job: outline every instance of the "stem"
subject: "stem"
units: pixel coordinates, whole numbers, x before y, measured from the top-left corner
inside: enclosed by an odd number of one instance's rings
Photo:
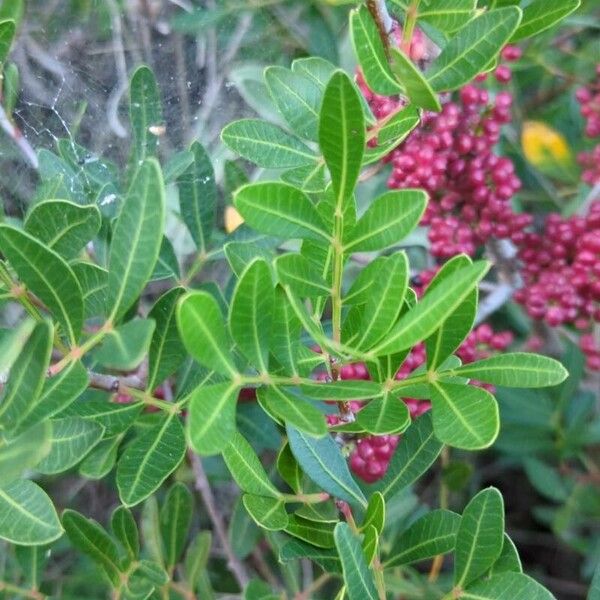
[[[403,30],[402,43],[401,47],[403,52],[409,57],[413,34],[417,19],[420,0],[412,0],[410,5],[406,12],[406,15]]]
[[[34,589],[25,589],[12,584],[6,582],[0,581],[0,592],[6,592],[21,596],[35,600],[42,600],[47,597],[40,592]]]
[[[315,504],[327,501],[330,497],[329,493],[321,492],[323,493],[305,494],[300,494],[296,495],[292,494],[283,494],[282,497],[283,501],[287,503],[294,503]]]
[[[450,450],[447,445],[442,448],[440,460],[441,460],[442,472],[440,482],[440,509],[447,509],[449,504],[449,491],[447,486],[444,481],[443,472],[448,465],[450,460]],[[444,555],[440,554],[435,557],[432,564],[428,578],[429,582],[434,583],[437,581],[443,565]]]
[[[390,47],[393,41],[391,37],[394,22],[388,11],[385,0],[368,0],[367,5],[368,9],[377,25],[381,39],[383,43],[387,55],[389,55]]]
[[[229,541],[223,518],[219,511],[207,477],[200,459],[198,456],[190,452],[189,455],[195,479],[195,487],[202,498],[214,528],[216,534],[219,539],[228,560],[228,565],[238,584],[243,591],[249,581],[249,577],[244,566],[234,553]]]
[[[329,581],[333,576],[329,573],[324,573],[313,581],[311,585],[307,587],[302,591],[297,594],[294,598],[294,600],[310,600],[313,594]]]

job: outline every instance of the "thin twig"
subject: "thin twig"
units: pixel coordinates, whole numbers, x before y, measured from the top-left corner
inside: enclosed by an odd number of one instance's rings
[[[117,376],[97,373],[89,371],[88,373],[89,379],[89,387],[113,393],[119,393],[129,388],[141,390],[145,389],[144,381],[138,375],[132,375],[119,377]]]
[[[209,482],[200,459],[198,456],[190,452],[189,455],[191,464],[195,479],[195,488],[201,496],[210,518],[217,536],[228,560],[228,566],[242,590],[244,589],[249,581],[249,577],[243,564],[234,553],[229,541],[223,518],[219,511]]]

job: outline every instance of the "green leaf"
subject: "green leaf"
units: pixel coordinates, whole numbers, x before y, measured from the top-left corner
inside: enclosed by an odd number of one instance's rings
[[[74,258],[88,242],[94,238],[100,229],[101,223],[101,214],[97,207],[93,205],[82,206],[65,200],[46,200],[35,205],[28,214],[24,224],[25,231],[68,260]]]
[[[0,430],[14,430],[20,422],[35,406],[39,399],[46,377],[52,349],[52,327],[50,323],[44,321],[37,324],[9,372],[9,376],[4,391],[0,399]]]
[[[461,27],[470,20],[474,14],[477,4],[476,0],[422,0],[419,6],[418,15],[418,19],[426,22],[443,32],[452,33]],[[398,4],[405,10],[408,8],[410,0],[392,0],[392,4]]]
[[[223,451],[232,439],[236,431],[236,423],[235,419],[238,391],[238,387],[230,382],[225,382],[212,385],[202,385],[196,388],[191,395],[189,405],[189,415],[187,423],[187,435],[191,446],[199,455],[212,455]]]
[[[306,558],[315,562],[328,572],[337,573],[341,572],[341,563],[337,551],[332,549],[324,548],[318,548],[298,540],[293,540],[286,543],[281,549],[279,555],[279,560],[284,563],[292,560],[296,560]]]
[[[321,108],[319,126],[319,144],[331,176],[332,186],[335,198],[335,205],[341,212],[345,202],[350,201],[360,173],[365,146],[365,125],[362,106],[359,94],[349,77],[343,71],[336,71],[328,82],[324,95]]]
[[[52,428],[49,420],[27,429],[17,437],[6,441],[0,439],[0,480],[4,486],[21,476],[24,471],[31,469],[37,464],[49,453],[51,446],[51,436]]]
[[[233,341],[241,352],[260,373],[268,373],[268,365],[269,345],[274,304],[274,289],[269,267],[263,259],[256,259],[245,270],[238,281],[231,302],[229,316],[229,327]]]
[[[271,339],[271,346],[270,350],[273,355],[282,366],[286,374],[291,375],[299,375],[297,363],[298,357],[298,342],[302,328],[301,323],[290,304],[284,291],[278,286],[275,291],[275,303]]]
[[[273,66],[265,69],[265,80],[272,99],[280,112],[294,132],[301,137],[313,141],[317,139],[318,133],[319,110],[322,97],[322,89],[309,77],[281,67]]]
[[[476,286],[455,311],[447,317],[434,334],[426,340],[427,358],[428,369],[435,370],[460,346],[471,330],[475,321],[477,310],[478,290]],[[426,294],[431,292],[436,287],[443,284],[444,280],[452,277],[457,270],[465,266],[472,264],[470,259],[464,255],[458,255],[445,263],[435,276],[427,288]]]
[[[139,562],[138,569],[139,573],[146,579],[157,586],[163,586],[169,582],[169,576],[162,566],[155,562],[147,560],[142,560]]]
[[[0,487],[0,513],[3,517],[0,521],[0,538],[13,543],[27,546],[34,545],[42,545],[53,541],[61,536],[63,531],[54,507],[49,497],[37,484],[28,480],[16,480]]]
[[[125,549],[129,559],[133,560],[138,557],[140,551],[139,536],[137,525],[131,512],[127,507],[119,506],[113,512],[111,516],[111,528],[113,533]]]
[[[513,600],[519,598],[530,600],[556,600],[552,594],[529,576],[521,573],[504,573],[495,576],[488,580],[482,580],[462,592],[460,598],[466,600]]]
[[[373,92],[386,96],[395,95],[402,92],[402,87],[392,73],[378,27],[366,6],[362,6],[352,11],[350,19],[350,28],[353,47],[366,83]]]
[[[14,16],[9,13],[10,19],[0,21],[0,72],[4,70],[4,64],[9,54],[16,32],[16,26]],[[5,7],[3,5],[3,10],[0,18],[3,18],[7,16]],[[7,7],[11,2],[5,2]]]
[[[350,474],[348,466],[335,441],[329,436],[317,439],[309,436],[287,425],[286,429],[290,447],[296,459],[308,477],[324,490],[332,495],[353,505],[357,504],[366,507],[367,502],[361,490]]]
[[[225,145],[234,152],[261,167],[280,169],[300,166],[316,162],[317,158],[310,148],[297,138],[275,125],[258,119],[242,119],[229,124],[222,131],[221,138]]]
[[[382,342],[372,349],[370,353],[376,356],[382,356],[396,353],[413,346],[433,333],[446,318],[454,312],[477,285],[489,268],[489,263],[482,261],[477,261],[472,265],[462,268],[456,272],[453,278],[434,289],[412,308],[404,314]]]
[[[104,269],[92,263],[82,262],[75,262],[71,266],[74,273],[80,285],[83,294],[82,298],[84,303],[84,317],[88,318],[92,317],[105,316],[107,311],[106,300],[108,281],[108,272]]]
[[[381,493],[387,502],[399,492],[409,486],[426,472],[433,463],[441,451],[442,445],[434,436],[431,414],[425,413],[411,425],[403,436],[402,443],[398,445],[390,462],[385,476],[373,487]]]
[[[166,567],[171,568],[178,563],[184,549],[191,524],[194,504],[192,495],[185,484],[177,481],[169,490],[160,510],[161,532],[165,550]]]
[[[189,546],[185,556],[184,569],[186,581],[190,586],[194,590],[199,579],[207,564],[209,558],[212,541],[212,536],[210,531],[200,531],[195,537]]]
[[[512,6],[484,12],[470,21],[455,34],[436,60],[426,74],[430,85],[434,91],[451,91],[458,88],[472,80],[475,76],[486,69],[514,33],[521,19],[521,9]]]
[[[224,320],[218,303],[210,293],[202,291],[188,293],[180,299],[177,310],[177,320],[180,334],[185,347],[192,357],[200,363],[221,374],[235,376],[237,371],[230,352],[232,344],[224,324]]]
[[[49,418],[64,410],[81,395],[88,386],[89,380],[87,372],[80,361],[73,361],[58,374],[45,379],[41,393],[36,403],[29,407],[20,420],[17,431],[21,431],[25,428]]]
[[[71,343],[75,344],[79,336],[83,323],[83,307],[82,290],[71,268],[59,254],[49,249],[27,233],[3,223],[0,227],[0,249],[25,285],[45,304],[62,326]]]
[[[411,422],[410,414],[406,405],[402,399],[390,391],[386,390],[382,398],[378,398],[370,402],[356,414],[356,422],[366,431],[374,435],[383,435],[400,433],[407,429]]]
[[[361,530],[365,530],[368,526],[373,526],[378,534],[382,534],[385,523],[385,512],[386,514],[385,500],[383,496],[380,492],[374,492],[370,497],[364,520],[361,526]]]
[[[136,69],[132,76],[130,84],[130,102],[129,109],[133,138],[134,161],[138,163],[156,154],[159,141],[157,133],[153,133],[155,127],[161,127],[164,123],[161,106],[160,93],[154,74],[149,67],[142,65]]]
[[[523,10],[523,15],[519,26],[510,39],[511,42],[516,42],[528,37],[538,34],[550,28],[576,10],[581,4],[580,0],[535,0],[527,5]]]
[[[165,193],[160,166],[156,160],[148,159],[139,167],[122,207],[114,229],[110,248],[108,274],[108,304],[111,308],[113,319],[118,320],[123,316],[137,299],[145,286],[152,273],[158,257],[163,234],[165,214]]]
[[[148,355],[148,380],[147,389],[152,390],[179,369],[184,362],[187,354],[178,332],[176,315],[177,303],[185,290],[180,287],[175,287],[168,291],[159,298],[147,316],[156,322],[156,326],[150,344]]]
[[[194,161],[194,153],[190,150],[182,150],[172,155],[166,162],[163,167],[163,174],[166,185],[175,181],[188,170]]]
[[[454,371],[458,375],[497,385],[510,387],[531,388],[552,386],[560,383],[566,379],[568,373],[561,363],[551,358],[531,353],[507,353],[494,356],[460,367]]]
[[[322,437],[327,434],[327,428],[324,416],[313,404],[285,389],[273,386],[266,388],[261,388],[258,393],[259,401],[265,410],[286,424],[288,424],[301,431],[315,437]]]
[[[139,365],[147,354],[155,328],[155,322],[151,319],[135,318],[109,332],[105,337],[101,345],[94,353],[94,357],[97,362],[107,368],[122,371],[131,371]]]
[[[79,463],[100,440],[104,432],[104,428],[96,423],[78,418],[62,418],[52,420],[51,450],[44,460],[39,463],[36,470],[44,474],[53,474],[65,471]]]
[[[269,479],[258,457],[249,443],[241,434],[236,432],[232,440],[223,451],[223,458],[234,479],[242,491],[253,495],[280,498],[281,494],[274,486]]]
[[[499,557],[502,551],[504,530],[504,509],[502,496],[496,488],[488,488],[478,493],[468,504],[464,510],[456,536],[454,581],[455,585],[464,588],[481,576],[490,568]]]
[[[209,157],[204,148],[198,142],[194,142],[190,147],[193,157],[193,162],[177,180],[179,192],[179,202],[182,218],[201,253],[206,252],[210,242],[213,229],[215,225],[217,193],[214,170]]]
[[[257,258],[262,258],[270,263],[274,255],[270,249],[251,242],[230,242],[224,245],[223,250],[225,255],[234,274],[239,278],[248,265]]]
[[[397,320],[402,307],[406,290],[408,286],[409,268],[407,255],[402,252],[390,256],[382,265],[365,306],[361,310],[362,314],[357,334],[346,342],[355,348],[367,350],[379,341],[391,328]]]
[[[388,557],[383,564],[386,569],[432,558],[438,555],[445,554],[454,550],[457,534],[461,520],[460,515],[449,510],[439,509],[428,513],[416,521],[396,538]]]
[[[437,112],[441,112],[441,106],[439,98],[433,90],[427,80],[422,73],[412,61],[404,52],[396,48],[392,48],[392,70],[397,80],[401,82],[405,89],[405,93],[409,100],[415,105],[426,110]]]
[[[471,450],[475,450],[489,447],[497,437],[499,430],[499,419],[498,406],[494,397],[487,391],[479,387],[451,383],[435,382],[430,385],[434,428],[436,436],[439,440],[453,447]]]
[[[336,525],[334,532],[335,543],[341,560],[344,580],[346,587],[346,592],[350,600],[378,600],[379,596],[376,589],[373,574],[370,570],[367,563],[359,539],[352,533],[349,524],[341,522]]]
[[[345,243],[345,252],[363,252],[383,249],[387,247],[398,243],[417,226],[424,212],[427,202],[427,194],[421,190],[405,190],[387,191],[373,202],[351,231]]]
[[[74,417],[78,417],[95,422],[105,428],[104,436],[108,438],[124,432],[130,427],[139,415],[144,405],[140,402],[123,403],[111,402],[104,400],[90,399],[92,400],[78,401],[71,404],[61,413],[62,418],[68,416]]]
[[[15,555],[20,567],[24,574],[27,582],[32,589],[38,589],[41,584],[44,570],[49,559],[48,552],[48,548],[44,546],[15,546]]]
[[[243,503],[248,513],[259,526],[270,531],[276,531],[284,529],[287,525],[288,521],[288,516],[285,510],[284,502],[275,498],[248,494],[243,494]]]
[[[335,545],[333,533],[334,525],[331,523],[314,521],[295,515],[290,515],[288,524],[285,529],[286,533],[298,538],[309,543],[314,546],[324,548],[333,548]]]
[[[331,288],[323,278],[320,271],[317,266],[302,254],[286,253],[277,258],[275,262],[275,266],[279,280],[284,285],[289,286],[294,293],[301,297],[314,298],[316,297],[327,296],[331,293]]]
[[[118,449],[122,440],[122,436],[117,436],[102,441],[97,444],[81,463],[79,467],[79,472],[81,476],[88,479],[97,480],[104,478],[112,470],[116,463]]]
[[[587,600],[598,600],[600,597],[600,564],[596,567],[587,598]]]
[[[184,458],[186,447],[184,431],[178,415],[172,413],[165,416],[160,423],[150,428],[128,445],[117,465],[116,481],[120,499],[127,506],[134,506],[150,496],[179,465]]]
[[[112,583],[116,586],[120,584],[121,562],[117,545],[104,529],[94,519],[88,519],[75,511],[68,509],[63,512],[62,521],[66,534],[73,546],[87,555],[100,565]]]
[[[228,539],[234,553],[239,558],[243,559],[247,557],[257,545],[262,535],[262,533],[245,508],[242,500],[242,496],[239,496],[237,501],[234,505],[228,529]]]
[[[490,577],[503,573],[512,572],[522,573],[522,567],[519,555],[514,543],[506,533],[503,535],[503,542],[502,551],[499,557],[492,566],[487,576]]]
[[[361,400],[373,398],[382,395],[383,391],[381,384],[372,381],[356,380],[341,380],[337,381],[332,381],[328,383],[305,381],[300,386],[301,391],[308,396],[314,399],[335,400],[351,400],[349,399]]]
[[[178,260],[171,242],[166,236],[163,236],[157,261],[150,277],[150,281],[160,281],[172,279],[178,280],[181,277]]]
[[[259,232],[285,239],[290,238],[313,239],[320,241],[329,240],[328,228],[310,199],[300,190],[287,184],[279,182],[261,182],[246,185],[238,189],[234,198],[235,206],[248,224]]]

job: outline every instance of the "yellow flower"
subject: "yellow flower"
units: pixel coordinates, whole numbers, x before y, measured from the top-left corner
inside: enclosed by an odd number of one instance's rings
[[[237,210],[237,209],[232,206],[227,206],[225,210],[224,221],[225,225],[225,229],[227,233],[231,233],[244,223],[244,219]]]
[[[568,165],[572,159],[571,152],[567,142],[562,134],[546,124],[538,121],[526,121],[523,125],[521,140],[524,153],[527,160],[536,167],[541,167],[555,165]]]

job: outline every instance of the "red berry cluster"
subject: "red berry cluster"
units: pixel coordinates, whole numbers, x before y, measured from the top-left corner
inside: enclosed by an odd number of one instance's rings
[[[498,142],[502,126],[511,120],[512,95],[507,91],[501,91],[492,99],[487,91],[474,83],[461,88],[456,101],[447,99],[440,113],[425,113],[421,123],[386,159],[394,166],[388,182],[389,188],[423,188],[429,193],[430,199],[422,224],[429,225],[430,253],[438,258],[448,258],[459,253],[474,254],[479,246],[491,238],[509,238],[516,242],[521,240],[524,228],[530,224],[531,216],[524,214],[516,214],[511,207],[511,198],[520,189],[521,183],[515,173],[512,161],[493,152],[492,148]],[[377,96],[371,92],[359,76],[359,85],[378,118],[382,118],[402,106],[402,100]],[[506,83],[511,79],[511,69],[501,64],[494,72],[497,82]],[[520,48],[509,46],[502,53],[506,61],[517,60],[521,54]]]
[[[569,324],[586,333],[580,337],[581,350],[586,354],[588,367],[593,370],[600,370],[600,349],[591,332],[600,322],[600,201],[592,203],[586,216],[564,218],[557,214],[547,216],[542,233],[527,232],[519,250],[524,286],[516,292],[515,299],[522,304],[532,318],[544,321],[552,327]]]
[[[597,79],[589,87],[585,87],[578,90],[576,96],[581,106],[580,111],[586,122],[585,131],[586,136],[590,138],[595,138],[600,137],[600,64],[596,68]],[[591,151],[583,152],[578,155],[578,160],[584,169],[582,175],[583,181],[592,186],[600,183],[600,142]]]

